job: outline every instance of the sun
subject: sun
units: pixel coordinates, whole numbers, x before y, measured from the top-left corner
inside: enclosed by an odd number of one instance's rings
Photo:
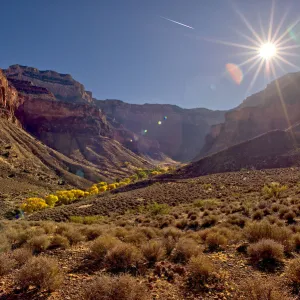
[[[259,52],[260,57],[261,57],[266,60],[268,60],[275,56],[276,56],[276,46],[272,43],[265,43],[260,47]]]

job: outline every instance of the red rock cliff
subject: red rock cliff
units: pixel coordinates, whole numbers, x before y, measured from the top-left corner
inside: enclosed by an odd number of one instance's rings
[[[248,140],[256,136],[269,131],[277,129],[285,129],[292,125],[297,124],[300,120],[300,73],[288,74],[271,83],[262,91],[247,98],[238,108],[226,113],[225,118],[225,122],[219,125],[217,130],[213,127],[211,132],[206,138],[206,142],[202,150],[195,160],[199,159],[207,154],[214,153],[238,143]]]

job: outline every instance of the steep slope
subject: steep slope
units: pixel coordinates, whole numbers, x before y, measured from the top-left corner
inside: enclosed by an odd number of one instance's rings
[[[61,81],[62,77],[71,79],[67,76],[50,71],[39,71],[33,68],[24,67],[16,65],[9,68],[5,72],[8,76],[9,81],[26,99],[15,108],[15,115],[22,125],[24,129],[48,146],[56,150],[75,161],[77,164],[90,167],[97,172],[92,172],[88,171],[83,168],[71,171],[80,174],[90,181],[126,176],[132,172],[132,169],[127,167],[125,162],[129,162],[132,166],[144,168],[152,165],[144,158],[142,158],[123,146],[117,141],[113,139],[113,129],[106,120],[105,116],[100,109],[90,103],[85,98],[86,93],[82,85],[73,80],[67,84]],[[66,100],[64,88],[69,95]],[[52,93],[47,90],[50,86]],[[33,81],[22,80],[26,78]],[[43,86],[37,86],[34,84],[40,84]],[[71,90],[74,96],[70,96]],[[68,101],[58,101],[63,99]],[[69,101],[72,98],[74,102]]]
[[[54,190],[69,188],[74,186],[83,188],[89,186],[93,183],[75,174],[77,170],[83,170],[87,173],[101,178],[99,170],[90,166],[81,164],[46,146],[23,130],[20,122],[17,118],[15,113],[29,98],[19,95],[17,91],[10,85],[0,69],[0,215],[12,208],[14,204],[28,196],[39,196]]]
[[[140,105],[133,105],[117,100],[108,100],[104,101],[92,99],[92,93],[85,90],[83,85],[72,78],[72,76],[67,74],[60,74],[54,71],[41,71],[35,68],[17,65],[13,65],[4,71],[9,80],[19,92],[28,95],[29,93],[32,98],[46,98],[54,100],[77,104],[94,105],[102,110],[108,118],[108,122],[112,125],[109,136],[118,141],[124,146],[135,153],[153,161],[161,161],[175,163],[171,160],[187,161],[196,156],[200,151],[203,145],[205,136],[208,132],[211,125],[219,123],[224,120],[224,111],[212,111],[205,109],[183,109],[173,105],[152,105],[148,104]],[[51,95],[41,94],[38,89],[33,90],[33,86],[49,91]],[[160,120],[162,124],[157,124]]]
[[[299,122],[300,120],[300,73],[288,74],[271,83],[262,91],[247,98],[240,106],[233,110],[226,113],[224,123],[212,126],[210,133],[207,135],[205,144],[200,153],[195,157],[194,162],[208,154],[216,152],[241,142],[245,141],[268,131],[278,129],[285,129]]]
[[[282,168],[296,166],[300,166],[300,123],[291,128],[284,130],[274,130],[247,141],[238,144],[221,151],[205,157],[182,168],[177,170],[174,174],[163,176],[161,178],[189,178],[218,173],[238,171],[242,169],[261,169]]]
[[[142,105],[130,104],[117,100],[95,100],[95,104],[107,115],[109,120],[117,130],[128,130],[134,133],[133,138],[130,136],[126,139],[128,146],[136,152],[145,153],[151,156],[156,152],[158,157],[162,153],[178,161],[187,161],[193,158],[201,149],[203,145],[205,136],[211,125],[224,121],[224,111],[213,111],[201,108],[195,109],[183,109],[174,105],[146,104]]]

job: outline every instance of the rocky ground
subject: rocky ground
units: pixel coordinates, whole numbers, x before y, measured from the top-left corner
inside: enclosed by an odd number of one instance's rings
[[[298,168],[258,171],[245,171],[212,175],[186,180],[172,180],[160,182],[153,180],[133,184],[113,193],[107,193],[78,203],[41,211],[18,221],[2,221],[1,246],[4,253],[0,254],[0,299],[166,299],[298,299],[300,266],[298,255],[300,247],[299,223],[300,209],[300,173]],[[123,286],[116,295],[104,288],[118,276],[117,282],[123,282],[124,273],[128,274],[126,293],[122,296]],[[45,258],[58,267],[58,275],[43,261],[43,268],[33,270],[32,254],[37,259]],[[44,284],[54,279],[43,276],[44,267],[55,278],[62,278],[59,285]],[[100,292],[92,294],[95,279],[103,283]],[[32,280],[33,274],[38,274],[44,281]],[[137,292],[129,297],[128,290]],[[28,271],[24,279],[24,270]]]

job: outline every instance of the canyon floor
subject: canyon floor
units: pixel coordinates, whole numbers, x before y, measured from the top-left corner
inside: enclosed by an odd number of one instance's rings
[[[298,255],[300,248],[300,202],[300,168],[292,168],[265,170],[245,170],[238,172],[216,174],[190,179],[154,179],[143,181],[72,204],[41,211],[20,220],[1,220],[1,247],[3,252],[0,256],[0,299],[126,299],[130,300],[159,299],[298,299],[300,287],[300,261]]]

